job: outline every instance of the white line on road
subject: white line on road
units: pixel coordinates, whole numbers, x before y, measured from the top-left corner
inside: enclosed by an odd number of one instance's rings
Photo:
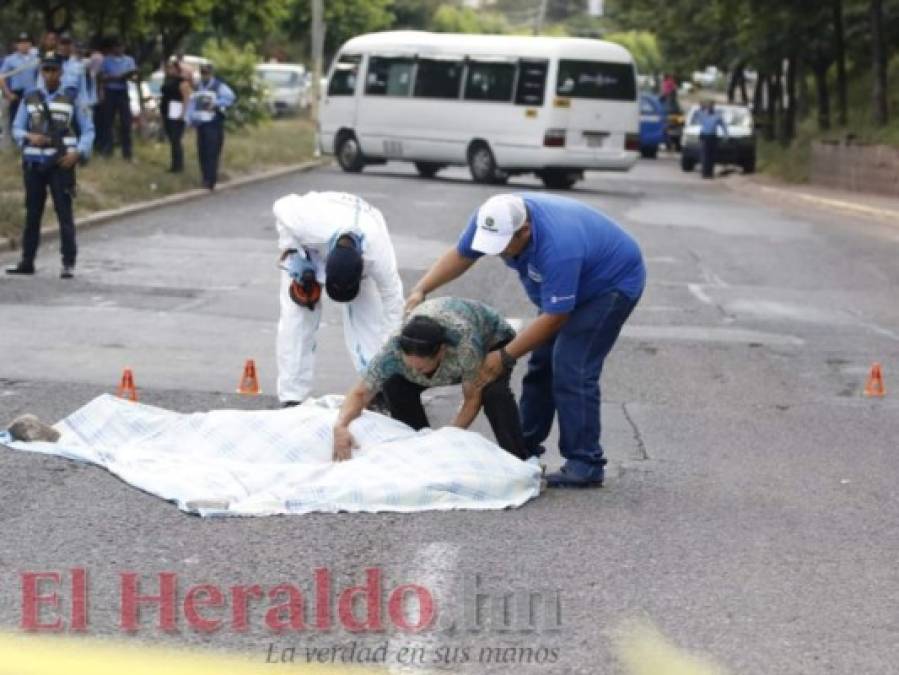
[[[422,574],[416,580],[434,596],[446,600],[450,595],[449,578],[456,569],[459,553],[458,545],[445,542],[431,542],[418,551],[409,570]],[[433,631],[407,638],[395,636],[388,641],[387,655],[395,655],[400,648],[405,647],[410,651],[423,649],[427,652],[432,652],[439,639],[437,633]],[[421,673],[423,668],[406,666],[394,663],[387,671],[392,674],[416,672]],[[410,617],[410,623],[414,624],[418,617]],[[438,612],[442,609],[438,606]]]
[[[687,286],[688,289],[697,299],[706,304],[713,304],[713,301],[705,292],[702,284],[692,283],[688,283]]]

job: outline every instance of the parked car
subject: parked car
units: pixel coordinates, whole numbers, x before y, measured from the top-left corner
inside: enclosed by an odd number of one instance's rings
[[[754,173],[756,164],[756,137],[751,110],[744,106],[717,104],[716,109],[721,113],[727,128],[727,137],[719,128],[717,132],[719,139],[716,156],[716,164],[736,164],[742,167],[744,173]],[[700,159],[700,151],[698,114],[700,109],[697,104],[690,108],[686,117],[688,121],[684,130],[681,160],[681,166],[684,171],[692,171]]]
[[[659,146],[664,143],[667,123],[667,116],[665,108],[659,97],[643,92],[640,96],[640,122],[639,131],[641,156],[645,158],[656,158]]]
[[[268,91],[267,104],[272,115],[279,115],[296,113],[307,108],[309,104],[309,87],[310,77],[305,67],[300,64],[278,63],[266,63],[257,65],[256,70],[257,77],[266,85]]]

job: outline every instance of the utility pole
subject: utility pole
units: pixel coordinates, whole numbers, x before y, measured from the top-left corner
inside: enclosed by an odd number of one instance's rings
[[[534,35],[540,35],[547,12],[548,0],[540,0],[539,10],[535,18],[535,22],[533,32]]]
[[[323,18],[323,0],[311,0],[312,6],[311,37],[312,89],[311,117],[314,128],[314,156],[320,156],[319,137],[320,103],[322,98],[321,81],[323,66],[324,32],[325,28]]]

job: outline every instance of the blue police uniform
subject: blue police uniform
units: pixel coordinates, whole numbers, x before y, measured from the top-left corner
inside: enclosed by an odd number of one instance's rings
[[[697,119],[700,129],[700,143],[702,174],[704,178],[712,178],[714,174],[714,168],[718,141],[717,130],[720,128],[725,136],[727,135],[727,128],[722,116],[718,111],[709,111],[703,108],[697,112]]]
[[[77,253],[72,202],[75,185],[75,168],[65,169],[57,164],[63,154],[76,151],[82,159],[89,157],[94,138],[93,123],[85,108],[72,93],[61,86],[51,93],[43,85],[25,93],[13,124],[13,137],[22,151],[27,216],[23,235],[22,256],[18,272],[33,273],[34,261],[40,241],[40,227],[48,189],[51,195],[59,223],[62,259],[64,271],[74,267]],[[38,133],[52,138],[49,146],[33,145],[27,138],[27,133]],[[79,132],[75,132],[76,122]]]
[[[127,55],[107,55],[103,60],[100,72],[104,90],[104,98],[102,106],[99,150],[104,155],[108,156],[112,154],[114,142],[113,127],[117,116],[119,120],[120,134],[123,158],[130,159],[132,155],[132,144],[131,133],[132,117],[130,101],[128,93],[128,81],[124,79],[112,79],[137,71],[134,59]]]
[[[217,172],[224,140],[224,120],[227,109],[234,104],[236,97],[232,89],[223,82],[214,77],[205,82],[201,82],[191,96],[186,113],[187,120],[190,125],[196,127],[198,156],[202,175],[203,185],[209,189],[214,189],[217,181]]]
[[[528,296],[541,313],[570,315],[555,337],[533,350],[523,383],[520,410],[526,444],[532,454],[541,454],[555,415],[559,415],[560,451],[566,462],[563,471],[579,480],[602,482],[605,462],[600,441],[600,397],[599,380],[605,359],[615,343],[623,325],[637,304],[645,286],[646,272],[639,246],[631,236],[607,216],[575,200],[538,193],[522,193],[531,226],[531,241],[517,258],[504,259],[505,264],[517,272]],[[471,248],[477,225],[475,213],[459,240],[457,250],[463,257],[474,259],[482,255]]]
[[[0,68],[0,73],[4,78],[8,87],[17,98],[9,102],[9,121],[14,120],[22,98],[26,92],[34,88],[37,84],[39,57],[33,52],[24,55],[18,52],[13,52],[5,57]]]

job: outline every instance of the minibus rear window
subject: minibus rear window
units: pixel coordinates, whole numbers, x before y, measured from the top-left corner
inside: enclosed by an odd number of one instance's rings
[[[520,105],[535,106],[543,106],[548,65],[548,61],[535,61],[521,60],[519,67],[519,75],[515,98],[515,103]]]
[[[328,96],[352,96],[355,92],[355,88],[361,56],[357,55],[343,55],[339,59],[328,85]]]
[[[414,88],[414,96],[429,98],[459,99],[462,70],[462,61],[457,61],[421,59],[417,63],[417,71]]]
[[[560,60],[559,65],[556,92],[558,96],[596,99],[632,101],[636,99],[636,84],[634,70],[631,64],[593,61],[567,60]]]

